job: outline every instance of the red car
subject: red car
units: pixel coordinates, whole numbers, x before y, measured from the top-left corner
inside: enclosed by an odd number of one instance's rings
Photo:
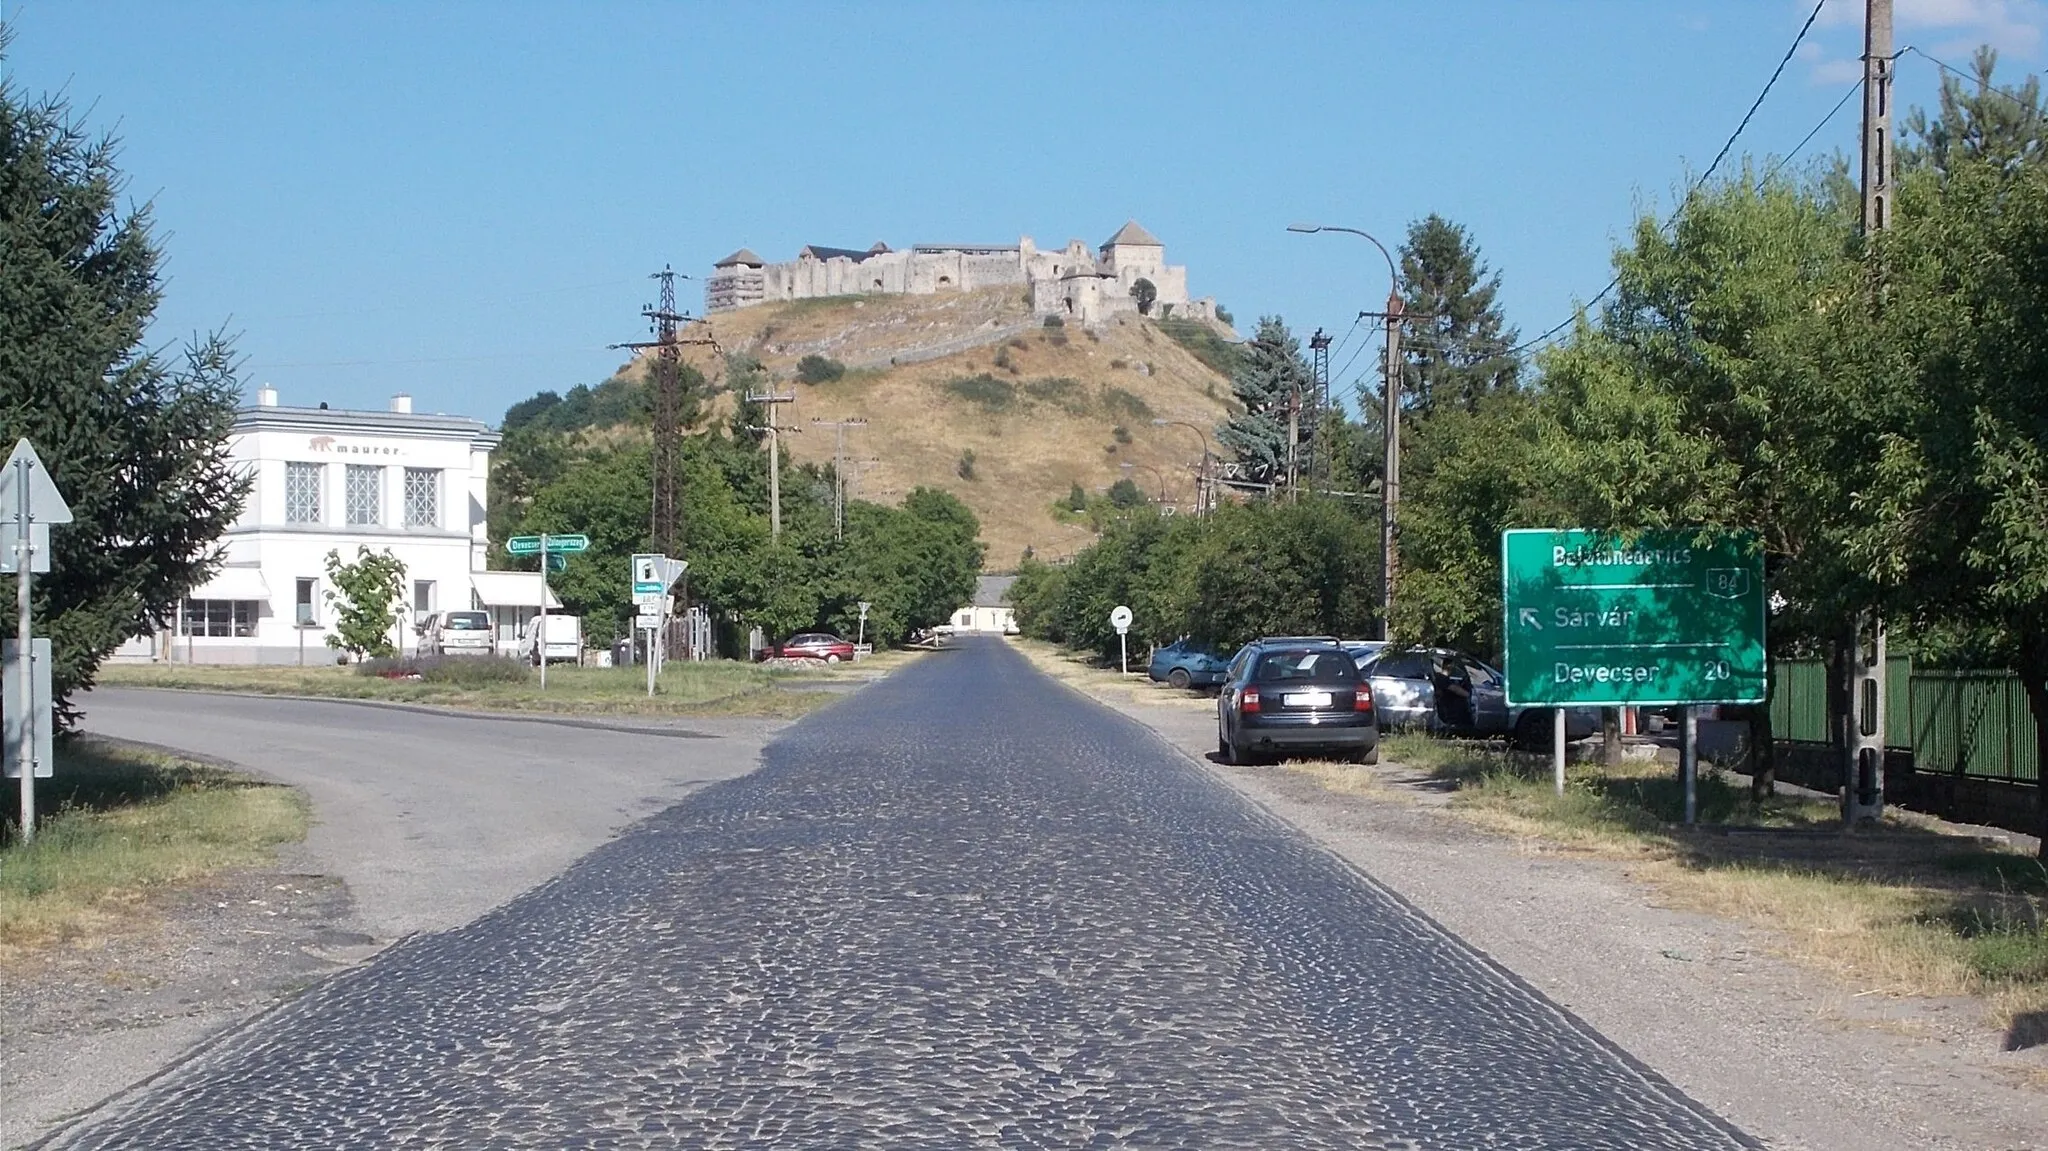
[[[788,659],[818,659],[830,664],[853,660],[855,653],[854,644],[827,633],[804,633],[789,637],[776,651],[777,657]]]

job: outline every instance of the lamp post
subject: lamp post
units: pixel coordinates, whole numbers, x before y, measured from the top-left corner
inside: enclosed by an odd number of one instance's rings
[[[1159,501],[1162,505],[1166,503],[1168,499],[1167,485],[1164,473],[1158,468],[1152,465],[1125,461],[1120,464],[1120,468],[1127,473],[1134,468],[1143,468],[1151,472],[1158,480],[1160,487]]]
[[[1382,599],[1381,639],[1390,639],[1390,620],[1395,594],[1397,563],[1395,539],[1399,498],[1400,444],[1400,323],[1403,309],[1399,293],[1399,275],[1390,252],[1377,238],[1360,229],[1338,226],[1291,224],[1287,230],[1298,233],[1340,232],[1359,236],[1370,242],[1385,259],[1389,273],[1390,285],[1384,317],[1386,321],[1386,342],[1383,369],[1383,472],[1381,486]]]
[[[1196,485],[1196,516],[1206,515],[1213,493],[1210,463],[1214,455],[1206,431],[1198,425],[1188,421],[1155,418],[1151,421],[1154,426],[1180,426],[1196,432],[1203,446],[1202,462]]]

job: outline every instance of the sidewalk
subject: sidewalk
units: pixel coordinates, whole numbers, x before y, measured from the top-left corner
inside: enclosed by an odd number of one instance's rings
[[[1056,662],[1027,645],[1026,652],[1040,668],[1149,728],[1232,787],[1407,899],[1704,1103],[1773,1147],[1809,1151],[1974,1151],[2048,1148],[2048,1047],[2007,1053],[1977,1000],[1894,999],[1871,993],[1779,957],[1772,933],[1712,916],[1663,908],[1627,864],[1566,856],[1483,832],[1443,810],[1451,797],[1443,785],[1391,762],[1371,771],[1322,765],[1237,769],[1216,763],[1214,702]]]

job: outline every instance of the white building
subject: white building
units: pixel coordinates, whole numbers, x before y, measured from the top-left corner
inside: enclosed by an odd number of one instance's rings
[[[982,575],[978,580],[975,594],[970,604],[956,611],[952,623],[954,632],[1003,635],[1017,633],[1014,610],[1007,602],[1007,593],[1016,580],[1016,576],[996,576]]]
[[[230,440],[230,453],[254,480],[243,514],[224,536],[225,563],[211,579],[190,594],[163,631],[125,646],[120,656],[213,663],[321,663],[336,658],[326,643],[336,611],[328,600],[327,555],[352,563],[361,547],[390,552],[404,564],[408,614],[412,623],[437,610],[480,609],[491,611],[501,650],[509,650],[521,624],[539,608],[542,585],[538,572],[488,572],[486,515],[490,454],[501,436],[479,420],[413,413],[409,396],[394,396],[388,411],[353,411],[279,406],[275,389],[263,387],[256,405],[239,411]],[[418,641],[410,625],[393,626],[394,645],[409,651]]]

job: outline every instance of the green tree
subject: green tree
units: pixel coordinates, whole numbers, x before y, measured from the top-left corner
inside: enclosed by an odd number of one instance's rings
[[[1141,277],[1132,282],[1131,293],[1141,315],[1149,316],[1158,295],[1157,286],[1147,278]]]
[[[516,534],[586,534],[591,541],[588,551],[568,556],[562,571],[549,577],[549,584],[568,613],[581,616],[586,634],[595,642],[607,642],[631,628],[630,555],[646,550],[649,530],[650,453],[647,447],[637,445],[586,453],[534,496]]]
[[[1874,529],[1858,541],[1859,559],[1890,576],[1892,621],[1922,632],[1945,632],[1975,656],[2014,668],[2024,684],[2043,762],[2048,762],[2048,386],[2048,346],[2041,338],[2043,317],[2048,315],[2048,172],[2040,165],[2009,165],[1988,157],[1902,184],[1897,226],[1881,250],[1887,288],[1883,319],[1887,355],[1879,363],[1913,382],[1901,417],[1884,437],[1879,474],[1859,491],[1876,518]],[[2042,788],[2040,832],[2048,833],[2048,788]]]
[[[1910,109],[1902,122],[1897,158],[1902,174],[1925,168],[1946,175],[1971,163],[1982,162],[2001,167],[2037,163],[2048,158],[2048,107],[2042,101],[2039,77],[2029,74],[2017,89],[2001,89],[1993,80],[1999,54],[1987,45],[1977,49],[1972,62],[1973,82],[1967,86],[1954,76],[1942,76],[1938,110],[1931,120],[1924,108]]]
[[[805,384],[816,385],[838,380],[844,376],[846,369],[843,363],[817,354],[809,354],[799,360],[796,369],[797,378]]]
[[[359,545],[356,561],[344,564],[338,551],[330,551],[324,561],[330,588],[325,594],[329,603],[336,608],[335,632],[325,637],[328,645],[357,658],[394,656],[393,629],[403,620],[402,597],[406,567],[388,549],[374,553],[367,545]]]
[[[99,664],[123,642],[171,616],[180,598],[203,581],[219,560],[218,541],[240,512],[250,484],[230,462],[227,446],[240,393],[233,348],[219,335],[198,340],[174,361],[142,344],[161,295],[160,250],[147,206],[122,211],[116,204],[123,187],[112,140],[90,135],[59,98],[33,100],[0,83],[0,451],[29,438],[74,512],[75,522],[52,529],[51,571],[32,580],[36,632],[51,638],[58,725],[74,724],[73,693],[90,688]],[[0,578],[7,604],[14,603],[14,576]],[[6,31],[0,27],[0,66],[4,66]],[[10,609],[4,627],[11,636],[16,621]]]
[[[1107,498],[1112,506],[1121,509],[1132,509],[1147,506],[1150,502],[1135,482],[1130,477],[1123,477],[1114,482],[1107,491]]]
[[[1283,479],[1287,455],[1288,403],[1311,392],[1311,375],[1297,340],[1278,316],[1262,317],[1254,337],[1245,345],[1232,380],[1233,395],[1240,409],[1217,429],[1217,441],[1234,454],[1243,479],[1271,484]]]
[[[1442,407],[1474,408],[1483,397],[1516,387],[1519,362],[1511,353],[1517,334],[1506,325],[1498,299],[1500,276],[1486,266],[1467,230],[1434,213],[1411,224],[1399,254],[1401,295],[1408,320],[1403,327],[1403,394],[1407,407],[1424,416]]]
[[[1070,492],[1065,502],[1065,507],[1069,510],[1075,512],[1085,512],[1088,507],[1088,497],[1086,492],[1078,482],[1073,482],[1070,488]]]

